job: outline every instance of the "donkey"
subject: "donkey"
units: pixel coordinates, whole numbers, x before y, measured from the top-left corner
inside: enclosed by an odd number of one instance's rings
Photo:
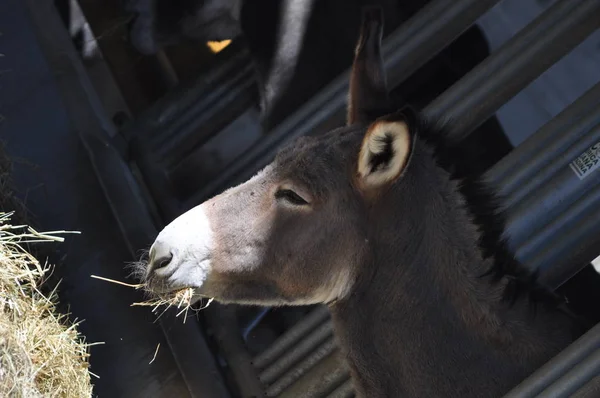
[[[578,321],[561,307],[561,301],[543,288],[508,253],[500,237],[503,217],[493,204],[493,198],[477,180],[456,181],[450,169],[454,145],[445,144],[437,122],[426,122],[410,108],[394,110],[388,99],[381,49],[383,19],[380,8],[367,8],[364,13],[351,74],[347,125],[320,136],[300,138],[279,152],[274,161],[248,181],[226,191],[179,216],[159,233],[149,252],[149,260],[140,266],[150,293],[167,295],[184,288],[193,288],[197,297],[211,297],[220,302],[269,306],[327,304],[332,314],[336,337],[348,363],[358,397],[500,397],[579,336]]]

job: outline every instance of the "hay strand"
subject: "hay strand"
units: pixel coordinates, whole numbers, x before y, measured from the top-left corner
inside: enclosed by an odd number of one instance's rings
[[[208,307],[213,300],[211,297],[207,304],[196,310],[192,308],[192,305],[195,292],[193,288],[185,288],[166,295],[162,295],[152,294],[153,298],[140,302],[135,302],[130,305],[134,307],[138,306],[149,307],[153,307],[151,311],[156,314],[159,309],[164,306],[165,307],[156,318],[155,323],[169,308],[174,307],[181,310],[176,315],[177,318],[182,314],[184,314],[183,324],[187,321],[188,310],[200,311]],[[95,275],[90,275],[92,278],[136,289],[145,289],[147,293],[151,293],[147,289],[147,284],[133,284]]]
[[[131,287],[137,289],[143,288],[146,285],[142,284],[131,284],[111,279],[94,275],[91,275],[91,277],[97,279],[128,287]]]
[[[153,357],[149,363],[150,364],[152,364],[156,358],[160,347],[160,343],[159,342],[157,346],[154,354]]]

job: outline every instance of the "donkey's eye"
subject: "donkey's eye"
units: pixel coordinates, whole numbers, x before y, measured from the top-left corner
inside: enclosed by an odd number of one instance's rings
[[[291,190],[287,189],[280,189],[275,193],[275,197],[278,199],[283,199],[287,201],[292,204],[300,206],[303,205],[308,205],[308,202],[295,192]]]

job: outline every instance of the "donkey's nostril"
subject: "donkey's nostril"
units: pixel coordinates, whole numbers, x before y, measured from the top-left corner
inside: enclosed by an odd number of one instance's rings
[[[168,266],[172,259],[173,259],[173,256],[170,252],[168,255],[163,257],[157,258],[154,261],[155,267],[153,268],[158,269]]]
[[[157,242],[151,249],[150,254],[150,260],[151,266],[149,271],[153,270],[157,270],[168,266],[173,259],[173,254],[168,246]]]

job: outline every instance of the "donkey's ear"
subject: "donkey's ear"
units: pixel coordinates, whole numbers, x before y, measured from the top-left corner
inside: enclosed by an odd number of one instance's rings
[[[359,39],[355,49],[355,55],[350,78],[347,114],[347,126],[355,123],[370,122],[380,116],[389,112],[390,108],[390,101],[387,88],[385,70],[381,52],[381,44],[383,33],[383,9],[378,6],[364,7],[363,12]]]
[[[359,186],[363,189],[369,191],[382,187],[393,182],[402,174],[409,162],[412,152],[416,135],[414,131],[415,123],[411,114],[403,110],[375,121],[368,129],[362,143],[358,158],[357,170]]]

